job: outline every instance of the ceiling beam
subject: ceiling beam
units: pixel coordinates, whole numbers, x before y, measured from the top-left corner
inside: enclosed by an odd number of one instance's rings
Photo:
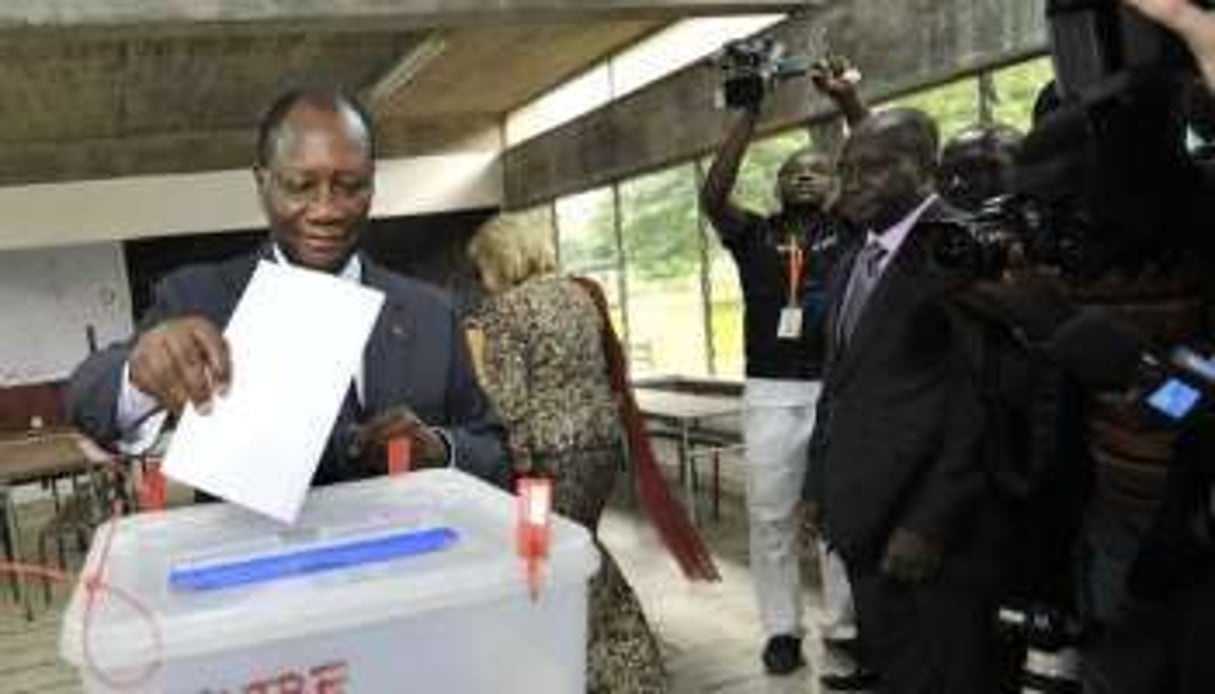
[[[134,35],[194,35],[218,32],[230,34],[235,31],[276,32],[321,29],[330,33],[337,31],[394,31],[440,27],[453,27],[512,21],[558,21],[636,18],[676,18],[692,16],[784,12],[835,0],[686,0],[294,0],[288,3],[275,0],[230,0],[223,2],[198,2],[194,0],[40,0],[36,2],[0,2],[0,32],[63,31],[93,30],[101,34],[115,31],[128,38]]]
[[[0,144],[0,186],[195,172],[249,167],[253,157],[255,125],[248,128],[139,135],[53,142],[17,142]],[[429,119],[379,118],[376,124],[380,158],[421,156],[462,152],[500,152],[499,117],[495,114],[469,113],[465,114],[437,114]]]
[[[850,57],[864,73],[863,94],[872,103],[970,71],[985,68],[1040,54],[1047,48],[1043,0],[837,0],[829,6],[782,23],[763,33],[778,39],[795,52],[827,50]],[[506,205],[517,208],[588,189],[705,154],[723,140],[736,115],[714,106],[721,72],[704,61],[578,119],[508,150],[505,155]],[[835,115],[833,110],[804,77],[781,84],[766,104],[760,130],[768,132]]]

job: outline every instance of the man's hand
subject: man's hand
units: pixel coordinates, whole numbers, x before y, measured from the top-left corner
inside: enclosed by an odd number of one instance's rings
[[[189,401],[202,414],[209,414],[212,398],[225,394],[230,383],[231,367],[228,345],[217,327],[206,318],[191,316],[167,321],[139,336],[129,358],[129,373],[132,384],[155,399],[161,406],[174,413],[179,413]]]
[[[821,529],[821,510],[818,504],[814,502],[806,501],[801,503],[801,525],[807,536],[813,538],[817,537]]]
[[[399,406],[385,411],[374,417],[371,421],[355,430],[352,437],[352,445],[359,451],[375,450],[383,451],[390,440],[403,437],[409,438],[412,443],[412,460],[418,467],[431,467],[443,465],[447,460],[447,449],[441,438],[407,406]]]
[[[857,87],[862,80],[861,73],[846,59],[837,56],[818,61],[811,67],[810,74],[811,79],[817,89],[829,97],[841,111],[848,125],[854,127],[867,118],[869,113],[859,94]]]
[[[805,501],[800,503],[798,516],[799,524],[799,539],[802,545],[801,549],[804,554],[808,554],[813,546],[821,531],[821,510],[818,504],[810,501]]]
[[[888,544],[881,566],[882,572],[893,579],[908,583],[919,583],[929,580],[939,572],[943,559],[943,547],[939,542],[922,534],[903,528],[898,528],[894,532]]]
[[[1209,90],[1215,93],[1215,12],[1202,9],[1189,0],[1124,0],[1125,4],[1132,6],[1148,17],[1156,21],[1181,36],[1195,56]]]
[[[817,89],[834,100],[838,101],[842,98],[855,97],[857,86],[862,79],[860,72],[846,59],[836,56],[817,61],[811,68],[809,73],[812,81]]]

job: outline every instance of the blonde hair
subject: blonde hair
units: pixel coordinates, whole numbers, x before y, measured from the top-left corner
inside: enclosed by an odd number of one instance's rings
[[[506,287],[517,285],[535,276],[554,271],[556,267],[556,256],[550,229],[528,215],[516,214],[499,214],[483,224],[468,244],[467,252],[470,259],[478,268],[483,276]]]

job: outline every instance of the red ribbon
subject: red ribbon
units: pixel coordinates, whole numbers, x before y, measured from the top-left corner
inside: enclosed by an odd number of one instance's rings
[[[602,290],[595,281],[584,277],[573,277],[575,281],[585,289],[595,303],[603,325],[602,344],[607,361],[610,380],[618,401],[630,453],[630,458],[635,469],[638,494],[649,518],[656,528],[663,542],[689,580],[719,581],[720,575],[706,546],[684,509],[671,493],[660,470],[640,411],[628,380],[628,369],[622,346],[612,326],[607,301]]]

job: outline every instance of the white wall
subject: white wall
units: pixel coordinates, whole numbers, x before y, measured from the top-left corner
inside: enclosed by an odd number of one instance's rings
[[[131,311],[127,274],[120,243],[106,243],[35,250],[13,250],[0,252],[0,387],[10,386],[65,378],[87,354],[86,325],[94,325],[100,346],[126,337],[132,332]]]
[[[27,248],[252,228],[265,224],[257,200],[250,170],[230,170],[205,173],[153,176],[0,188],[0,249]],[[502,173],[497,152],[438,155],[377,161],[376,198],[372,214],[376,217],[413,215],[497,206],[502,201]]]
[[[0,351],[0,387],[64,378],[86,354],[85,325],[95,325],[100,346],[132,333],[129,288],[120,241],[136,238],[254,228],[264,225],[251,173],[245,169],[194,174],[155,176],[0,188]],[[451,154],[378,161],[373,217],[412,215],[497,206],[502,200],[501,167],[497,152]]]

